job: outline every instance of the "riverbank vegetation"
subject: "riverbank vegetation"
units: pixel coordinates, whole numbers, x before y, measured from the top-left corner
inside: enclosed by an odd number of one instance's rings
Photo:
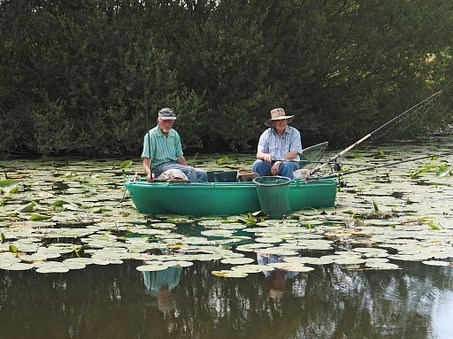
[[[62,155],[108,156],[140,153],[143,135],[153,126],[158,108],[172,106],[178,114],[177,128],[188,152],[253,151],[271,109],[280,106],[296,116],[293,124],[301,130],[306,146],[326,139],[335,147],[355,140],[442,88],[444,94],[425,115],[415,115],[401,126],[409,127],[404,136],[444,127],[453,122],[451,106],[453,5],[447,0],[433,2],[419,1],[332,0],[322,1],[299,0],[279,1],[256,0],[242,1],[162,1],[80,0],[76,1],[50,0],[2,0],[0,5],[0,153],[4,156],[35,155],[39,156]]]

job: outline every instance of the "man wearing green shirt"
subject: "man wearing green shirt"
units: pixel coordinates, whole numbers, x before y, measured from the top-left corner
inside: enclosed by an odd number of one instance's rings
[[[175,114],[171,108],[163,108],[158,112],[157,125],[153,128],[144,136],[143,145],[143,151],[141,157],[143,160],[143,167],[146,173],[148,181],[152,181],[165,171],[171,169],[178,169],[185,173],[185,174],[191,182],[207,182],[207,176],[206,172],[188,165],[184,157],[180,137],[176,130],[173,129],[173,125],[176,118]]]

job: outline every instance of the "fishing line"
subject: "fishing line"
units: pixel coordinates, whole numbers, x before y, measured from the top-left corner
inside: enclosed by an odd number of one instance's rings
[[[403,116],[413,113],[415,111],[421,106],[427,103],[431,100],[439,96],[443,92],[440,90],[403,112],[385,123],[363,137],[334,156],[327,161],[311,171],[309,174],[311,176],[319,171],[330,163],[336,161],[338,157],[343,155],[353,148],[357,146],[388,126],[394,122],[398,122]]]
[[[326,176],[319,177],[313,179],[324,179],[341,177],[347,175],[375,169],[380,168],[392,166],[404,163],[420,160],[424,159],[437,157],[451,155],[453,154],[452,152],[448,152],[446,153],[434,154],[417,157],[403,160],[396,161],[379,165],[366,167],[348,171],[344,172],[340,172],[336,173]]]

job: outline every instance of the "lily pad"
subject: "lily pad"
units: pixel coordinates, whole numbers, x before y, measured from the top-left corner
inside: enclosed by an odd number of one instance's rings
[[[0,265],[0,269],[1,268],[5,270],[11,270],[15,271],[26,270],[32,269],[34,267],[33,264],[16,262],[18,263],[11,263],[11,265]]]
[[[253,260],[255,259],[244,257],[240,258],[230,258],[222,259],[221,262],[223,264],[231,264],[236,265],[245,264],[249,264],[255,261]]]
[[[426,261],[422,261],[423,264],[433,266],[438,266],[442,267],[453,266],[453,264],[452,263],[447,261],[433,260],[428,260]]]
[[[245,272],[244,272],[237,270],[221,270],[219,271],[211,271],[212,275],[220,277],[229,278],[243,278],[248,276],[249,275]]]
[[[274,268],[268,265],[252,264],[244,264],[246,265],[242,265],[232,266],[231,269],[232,270],[244,272],[249,274],[253,273],[257,273],[273,271],[275,269]]]
[[[34,265],[37,269],[36,268],[36,272],[41,273],[65,273],[69,272],[69,268],[67,267],[62,263],[61,262],[49,261],[50,262],[35,263]]]
[[[161,271],[166,270],[169,266],[161,264],[146,264],[148,265],[143,265],[136,267],[137,270],[142,272],[146,272]]]
[[[314,270],[314,268],[312,267],[306,266],[302,264],[286,262],[281,262],[279,263],[273,263],[267,264],[270,266],[277,269],[294,272],[309,272]]]
[[[397,270],[401,269],[398,265],[386,262],[371,262],[367,261],[365,265],[368,268],[376,270]]]
[[[268,248],[264,248],[256,249],[256,252],[260,254],[264,254],[282,256],[294,256],[298,254],[298,252],[293,250],[282,247],[266,247]]]
[[[161,229],[174,229],[176,228],[176,224],[172,223],[167,223],[161,222],[163,223],[153,223],[150,225],[152,228]]]

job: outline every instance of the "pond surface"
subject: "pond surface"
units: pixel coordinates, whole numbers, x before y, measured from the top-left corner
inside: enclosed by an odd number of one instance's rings
[[[245,215],[226,218],[191,218],[187,216],[145,216],[137,213],[122,186],[127,173],[141,172],[141,162],[136,158],[130,167],[120,168],[123,160],[14,160],[1,162],[0,192],[0,304],[1,338],[213,338],[453,338],[453,298],[453,158],[451,154],[432,159],[428,158],[342,176],[346,186],[339,189],[335,208],[296,212],[286,220],[270,220],[258,215]],[[423,144],[411,142],[369,150],[351,151],[341,160],[344,171],[428,155],[451,152],[453,145],[451,136]],[[244,168],[253,161],[251,155],[213,156],[188,160],[192,163],[210,169]]]

